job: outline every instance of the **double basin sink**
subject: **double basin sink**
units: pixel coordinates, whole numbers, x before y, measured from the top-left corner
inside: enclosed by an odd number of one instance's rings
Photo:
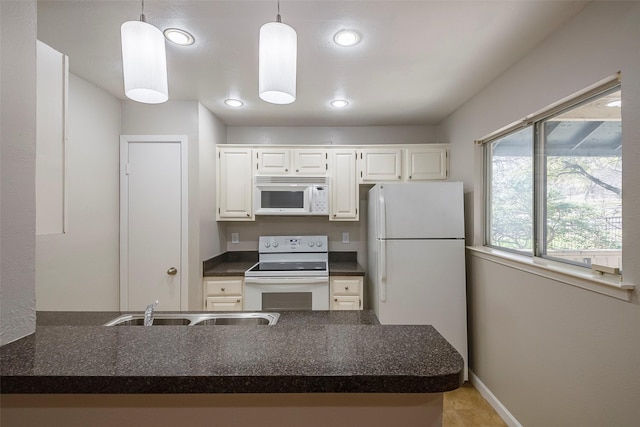
[[[245,313],[158,313],[153,316],[153,326],[169,326],[184,325],[188,326],[207,325],[275,325],[280,317],[280,313],[256,312],[249,312]],[[104,326],[144,326],[144,313],[136,313],[134,314],[124,314],[104,324]]]

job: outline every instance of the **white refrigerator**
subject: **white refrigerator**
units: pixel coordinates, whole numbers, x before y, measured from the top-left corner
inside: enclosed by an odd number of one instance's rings
[[[368,218],[368,257],[367,266],[369,308],[373,308],[381,324],[430,324],[454,346],[465,360],[465,379],[467,379],[467,334],[463,189],[462,182],[424,182],[426,183],[377,184],[369,191]]]

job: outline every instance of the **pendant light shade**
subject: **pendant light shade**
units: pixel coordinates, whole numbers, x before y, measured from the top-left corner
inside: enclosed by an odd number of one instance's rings
[[[296,31],[288,25],[283,24],[278,18],[278,22],[270,22],[263,25],[260,30],[259,49],[259,97],[266,102],[277,104],[288,104],[294,102],[296,98],[297,39]]]
[[[168,91],[165,40],[161,30],[141,20],[139,21],[128,21],[121,25],[121,35],[124,79],[125,95],[134,101],[151,104],[161,103],[168,100]]]

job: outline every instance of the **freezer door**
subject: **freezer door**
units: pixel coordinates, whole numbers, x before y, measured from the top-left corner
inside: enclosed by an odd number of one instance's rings
[[[377,214],[377,237],[387,239],[454,238],[464,238],[464,211],[462,182],[428,182],[426,183],[394,184],[381,184],[377,190],[370,194],[370,198],[375,194]]]
[[[386,262],[386,300],[382,301],[379,291],[376,313],[381,324],[431,324],[463,355],[466,367],[467,353],[466,300],[464,240],[386,240],[386,257],[378,262]]]

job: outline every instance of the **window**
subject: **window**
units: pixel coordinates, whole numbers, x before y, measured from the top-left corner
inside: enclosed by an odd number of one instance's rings
[[[485,245],[585,267],[595,264],[622,269],[622,159],[621,92],[618,80],[536,115],[481,142],[485,143],[486,229]]]

